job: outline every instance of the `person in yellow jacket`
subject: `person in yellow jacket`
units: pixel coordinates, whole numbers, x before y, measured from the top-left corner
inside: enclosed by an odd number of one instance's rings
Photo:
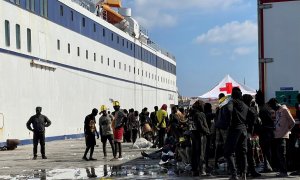
[[[168,118],[167,109],[167,105],[165,104],[163,104],[161,108],[156,114],[158,122],[157,126],[159,139],[159,148],[163,147],[164,145],[164,139],[166,131],[167,122],[166,122]]]

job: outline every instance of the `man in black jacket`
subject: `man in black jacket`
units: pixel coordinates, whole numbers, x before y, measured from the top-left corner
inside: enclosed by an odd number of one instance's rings
[[[190,129],[192,133],[192,166],[193,176],[198,176],[200,171],[200,175],[206,175],[205,164],[205,160],[206,140],[206,136],[210,134],[205,115],[203,112],[203,108],[204,102],[199,100],[194,103],[192,109],[193,107],[192,125],[193,129]]]
[[[247,165],[247,132],[246,123],[248,108],[242,100],[242,91],[237,87],[232,88],[232,99],[228,106],[229,112],[231,117],[230,120],[230,124],[227,138],[225,144],[224,151],[224,155],[227,160],[229,169],[231,171],[231,175],[230,180],[238,180],[237,171],[234,156],[235,151],[239,152],[240,156],[240,168],[242,175],[241,179],[246,179]]]
[[[259,119],[260,117],[262,123],[261,128],[259,133],[259,137],[260,145],[262,149],[264,161],[264,168],[263,172],[272,172],[273,170],[271,166],[272,162],[271,163],[272,149],[272,143],[274,139],[274,131],[275,127],[274,125],[274,121],[272,118],[271,108],[266,104],[265,104],[263,92],[259,90],[256,95],[255,98],[257,105],[258,103],[259,109]]]
[[[215,154],[215,169],[218,169],[218,159],[224,155],[224,145],[227,138],[228,130],[231,116],[228,109],[228,104],[231,100],[231,98],[230,97],[226,97],[223,93],[220,93],[219,96],[219,105],[216,110],[215,124],[216,134],[215,145],[216,143]]]
[[[252,96],[248,94],[244,94],[243,97],[243,101],[249,108],[249,110],[247,116],[247,133],[248,131],[247,140],[247,153],[248,169],[248,173],[251,174],[252,177],[258,177],[262,175],[256,171],[255,168],[255,161],[253,149],[254,147],[253,142],[251,139],[253,136],[255,131],[255,127],[257,127],[259,119],[258,118],[258,113],[257,108]],[[254,105],[253,103],[254,101]]]
[[[49,127],[51,125],[51,121],[45,116],[41,114],[42,108],[43,107],[36,107],[36,115],[32,116],[28,121],[26,124],[27,128],[31,131],[33,131],[33,156],[34,154],[33,160],[36,160],[37,158],[37,150],[38,142],[40,142],[42,158],[44,159],[48,159],[47,158],[45,154],[45,127]],[[33,129],[31,126],[32,123]]]

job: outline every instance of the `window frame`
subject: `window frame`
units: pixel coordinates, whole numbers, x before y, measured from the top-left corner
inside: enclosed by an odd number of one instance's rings
[[[16,32],[15,30],[16,34],[16,47],[17,49],[21,49],[21,28],[19,24],[16,24],[15,29],[16,27]]]
[[[28,52],[32,52],[32,48],[31,33],[31,29],[27,28],[27,50]]]
[[[10,47],[11,43],[10,42],[11,37],[10,39],[10,22],[7,20],[5,20],[5,43],[7,47]]]

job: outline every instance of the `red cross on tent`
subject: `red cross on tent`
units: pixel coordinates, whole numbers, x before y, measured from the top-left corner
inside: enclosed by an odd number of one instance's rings
[[[218,99],[220,93],[224,93],[225,95],[229,95],[232,93],[232,89],[235,87],[239,87],[241,90],[243,94],[248,94],[253,95],[257,94],[255,90],[244,85],[239,83],[233,79],[228,75],[226,75],[218,84],[209,91],[199,97],[199,98],[206,99]]]
[[[232,83],[226,83],[226,86],[225,87],[221,87],[220,90],[220,92],[222,92],[226,91],[227,94],[231,94],[232,92],[233,87]]]

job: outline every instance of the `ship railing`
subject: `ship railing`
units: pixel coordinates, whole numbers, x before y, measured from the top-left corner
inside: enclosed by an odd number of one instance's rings
[[[162,48],[155,43],[149,39],[147,41],[147,45],[154,49],[155,50],[161,53],[175,61],[177,61],[176,60],[175,56],[170,53],[166,50]],[[95,14],[100,17],[104,20],[108,22],[108,19],[107,12],[101,8],[99,9],[96,8],[96,10]],[[127,30],[127,33],[131,36],[135,37],[134,29],[131,27],[130,26]],[[140,33],[141,33],[149,37],[147,29],[141,26],[140,27]]]
[[[147,45],[151,47],[157,51],[161,53],[175,61],[176,61],[175,55],[174,57],[171,53],[170,53],[164,49],[162,48],[154,42],[149,39],[147,43]]]

